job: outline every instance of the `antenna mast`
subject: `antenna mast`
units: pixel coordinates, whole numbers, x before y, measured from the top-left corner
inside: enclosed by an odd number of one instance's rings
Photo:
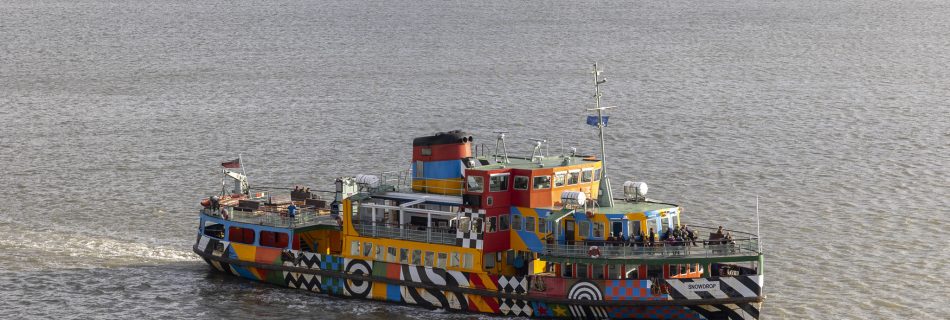
[[[590,111],[597,111],[599,135],[600,135],[602,155],[602,162],[601,179],[599,187],[597,202],[599,207],[613,207],[614,201],[607,172],[605,144],[604,127],[605,126],[603,112],[607,109],[614,108],[614,106],[606,107],[601,107],[601,99],[602,93],[600,89],[600,85],[606,82],[606,78],[600,79],[600,75],[603,71],[598,69],[596,61],[593,66],[593,71],[595,90],[594,99],[595,97],[595,108],[587,110]]]

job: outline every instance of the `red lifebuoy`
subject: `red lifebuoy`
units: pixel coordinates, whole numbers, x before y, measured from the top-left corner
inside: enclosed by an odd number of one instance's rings
[[[601,255],[601,251],[600,253],[599,247],[595,246],[591,246],[589,249],[588,254],[591,258],[599,258]]]

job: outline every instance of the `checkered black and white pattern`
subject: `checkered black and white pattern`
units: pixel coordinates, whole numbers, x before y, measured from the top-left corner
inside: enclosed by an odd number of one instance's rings
[[[533,310],[531,305],[524,300],[510,299],[500,299],[499,310],[502,314],[511,316],[530,317],[533,315]]]
[[[473,230],[464,230],[460,228],[457,231],[456,245],[467,248],[483,249],[484,243],[483,232],[473,232]],[[471,208],[466,208],[461,214],[461,218],[470,218],[470,222],[476,219],[484,219],[486,212],[484,209],[479,210],[475,213]]]
[[[499,290],[508,293],[512,293],[523,294],[527,292],[528,286],[528,281],[526,276],[519,277],[517,276],[500,276],[498,279],[498,285]]]

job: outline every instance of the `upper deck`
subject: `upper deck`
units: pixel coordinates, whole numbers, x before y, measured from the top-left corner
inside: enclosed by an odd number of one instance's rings
[[[208,216],[240,223],[281,228],[298,229],[304,229],[318,227],[340,229],[339,221],[331,215],[329,204],[331,200],[317,195],[309,196],[305,199],[295,199],[285,194],[277,194],[268,196],[267,193],[258,193],[259,197],[237,198],[228,198],[221,201],[220,208],[201,208],[201,214]],[[290,217],[289,208],[292,202],[297,208],[294,217]]]

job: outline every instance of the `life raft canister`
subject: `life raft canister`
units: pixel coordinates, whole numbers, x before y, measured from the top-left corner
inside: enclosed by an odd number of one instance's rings
[[[588,255],[592,258],[599,258],[601,255],[601,253],[598,246],[592,246],[589,248]]]

